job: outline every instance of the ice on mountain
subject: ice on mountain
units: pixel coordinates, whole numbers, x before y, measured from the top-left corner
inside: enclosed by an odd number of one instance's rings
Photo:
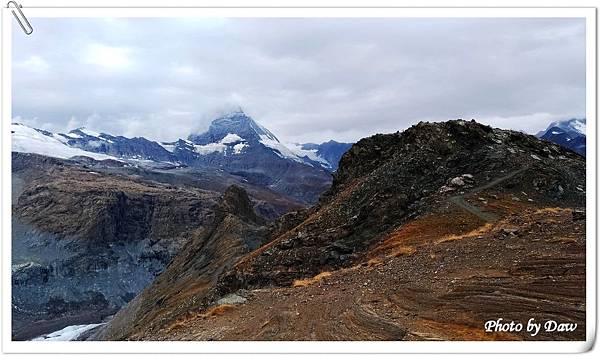
[[[159,142],[160,145],[166,150],[172,153],[173,152],[174,152],[176,144],[172,143]]]
[[[99,160],[104,160],[109,159],[118,160],[117,158],[103,154],[90,152],[77,148],[69,146],[62,140],[58,139],[55,135],[47,135],[33,128],[23,125],[17,125],[13,124],[11,127],[12,135],[12,151],[16,152],[33,153],[53,157],[67,159],[76,156],[84,156]]]
[[[234,152],[234,154],[238,154],[242,153],[243,149],[246,147],[248,147],[248,144],[241,142],[243,143],[239,143],[233,146]]]
[[[232,133],[228,133],[220,142],[224,144],[236,143],[237,142],[243,141],[243,140],[239,135]]]
[[[572,129],[584,135],[586,134],[586,124],[585,120],[573,120],[572,122],[571,120],[570,126]]]
[[[331,166],[329,162],[322,157],[317,154],[317,149],[303,149],[301,145],[294,143],[287,143],[286,145],[290,150],[294,154],[299,157],[305,157],[313,161],[320,163],[323,167],[330,168]]]
[[[82,136],[71,132],[64,134],[66,136],[70,138],[77,139],[82,138]]]
[[[98,324],[76,325],[68,326],[62,329],[43,336],[37,337],[30,341],[70,341],[75,340],[82,334],[87,331],[95,328],[104,324],[103,322]]]
[[[86,135],[94,137],[100,138],[100,133],[97,132],[86,128],[84,127],[80,128],[78,130]]]
[[[287,147],[275,139],[273,139],[266,135],[260,135],[260,143],[265,146],[274,150],[276,154],[283,158],[288,158],[301,163],[305,163],[302,159],[296,155]]]
[[[224,153],[227,147],[227,146],[221,143],[222,142],[218,142],[216,143],[211,143],[204,145],[194,145],[194,149],[197,153],[201,155],[205,155],[217,152],[222,153]]]
[[[243,139],[238,135],[233,133],[229,133],[218,142],[213,143],[209,143],[205,145],[194,145],[194,149],[198,154],[205,155],[213,153],[218,153],[227,154],[227,148],[234,143],[238,143],[232,147],[235,154],[239,154],[243,148],[247,146],[244,139]]]

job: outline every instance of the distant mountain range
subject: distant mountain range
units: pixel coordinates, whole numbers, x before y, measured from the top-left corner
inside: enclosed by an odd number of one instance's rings
[[[578,119],[573,117],[572,119],[552,122],[546,130],[539,132],[536,136],[542,139],[550,141],[560,145],[584,156],[586,156],[586,118]]]
[[[213,168],[220,169],[245,178],[250,183],[267,187],[287,195],[305,203],[314,203],[319,195],[331,183],[331,173],[337,169],[340,158],[352,144],[329,141],[322,144],[284,144],[271,132],[259,124],[242,111],[238,110],[214,119],[206,133],[192,134],[186,139],[182,139],[172,142],[157,142],[141,137],[130,138],[97,132],[84,128],[79,128],[66,133],[53,133],[16,123],[12,124],[12,150],[16,152],[35,153],[53,157],[68,159],[77,156],[86,156],[98,160],[112,159],[132,165],[153,168],[176,168],[185,166],[201,169]]]
[[[190,134],[187,138],[171,142],[157,142],[141,137],[131,138],[96,132],[85,128],[79,128],[66,133],[54,133],[16,123],[12,125],[12,148],[14,152],[34,153],[65,159],[80,156],[89,157],[98,160],[115,160],[122,164],[153,169],[176,169],[184,167],[200,170],[220,170],[241,177],[250,184],[265,187],[290,197],[304,204],[314,204],[319,196],[331,183],[331,173],[336,171],[341,157],[353,144],[330,141],[322,143],[284,144],[270,131],[262,126],[241,110],[236,110],[220,116],[213,121],[206,132]],[[535,136],[563,146],[585,156],[586,142],[586,119],[582,118],[554,122]]]

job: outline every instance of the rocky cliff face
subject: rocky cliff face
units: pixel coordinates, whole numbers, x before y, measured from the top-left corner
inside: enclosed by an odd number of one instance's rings
[[[271,218],[301,206],[288,198],[262,188],[249,185],[224,174],[219,176],[156,170],[142,170],[117,162],[102,162],[83,158],[66,160],[31,154],[13,153],[12,264],[13,339],[27,339],[74,324],[96,323],[115,312],[137,294],[158,275],[187,242],[204,233],[205,227],[214,220],[223,185],[230,181],[242,183],[251,191],[252,201],[248,197],[240,207],[239,215],[248,214],[256,204],[266,216]],[[256,217],[256,222],[264,223],[264,217]]]
[[[342,339],[405,340],[443,340],[528,339],[527,334],[484,333],[482,323],[506,311],[511,318],[557,318],[585,326],[585,206],[585,161],[581,156],[554,144],[523,134],[459,120],[442,123],[420,123],[401,133],[374,136],[357,142],[343,157],[332,186],[315,208],[283,217],[262,236],[263,246],[227,262],[221,269],[212,264],[208,275],[196,267],[193,277],[177,278],[180,267],[170,267],[143,294],[121,311],[100,337],[107,339],[337,340]],[[177,257],[177,266],[189,264],[203,256],[202,238],[193,243],[196,247]],[[541,339],[583,339],[586,327],[581,327],[574,334],[542,335]],[[183,296],[193,295],[193,302],[182,304]],[[227,241],[240,241],[244,234],[228,237]],[[191,284],[196,278],[201,287]]]
[[[190,188],[178,188],[159,183],[133,179],[124,176],[103,174],[65,161],[33,155],[14,154],[13,161],[13,315],[16,321],[13,336],[17,339],[28,338],[43,328],[44,319],[54,328],[58,319],[67,321],[92,319],[91,322],[115,311],[134,296],[159,273],[192,235],[199,233],[212,214],[218,193]],[[36,321],[40,327],[32,328],[27,325]]]
[[[121,339],[123,335],[131,330],[132,325],[142,326],[146,330],[152,330],[159,326],[161,320],[170,320],[187,316],[190,310],[197,308],[203,300],[200,296],[211,293],[217,280],[224,270],[230,269],[240,257],[263,243],[267,233],[264,219],[256,215],[244,190],[236,186],[232,186],[224,194],[216,210],[214,219],[204,233],[191,240],[169,266],[169,268],[157,278],[151,287],[146,289],[115,316],[108,327],[100,331],[96,338],[113,339]]]
[[[21,191],[13,211],[22,221],[59,236],[76,238],[79,242],[97,246],[103,244],[125,241],[137,241],[148,238],[152,241],[167,239],[177,240],[183,232],[202,226],[207,214],[211,210],[215,194],[207,191],[172,187],[164,184],[148,182],[101,174],[96,172],[63,167],[45,175],[30,180],[26,188]]]

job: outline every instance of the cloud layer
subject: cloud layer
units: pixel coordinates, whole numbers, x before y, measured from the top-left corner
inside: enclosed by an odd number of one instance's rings
[[[309,19],[305,18],[283,19],[96,19],[34,18],[34,35],[25,37],[17,27],[13,30],[13,118],[52,131],[63,131],[80,126],[126,136],[143,136],[164,141],[186,136],[191,132],[205,129],[217,113],[238,104],[258,121],[286,141],[317,142],[332,139],[349,142],[374,133],[401,130],[421,120],[435,121],[461,117],[472,118],[496,126],[536,132],[555,119],[585,116],[585,19],[428,19]]]

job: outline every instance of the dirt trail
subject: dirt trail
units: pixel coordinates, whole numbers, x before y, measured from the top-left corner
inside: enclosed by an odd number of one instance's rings
[[[494,180],[480,187],[478,187],[470,191],[468,194],[462,195],[453,196],[448,199],[449,201],[458,207],[470,213],[487,222],[492,222],[497,220],[498,216],[489,212],[482,211],[480,208],[472,204],[465,200],[465,197],[467,197],[482,191],[493,187],[523,172],[529,168],[529,165],[522,168],[514,171],[504,176]]]
[[[470,213],[487,222],[491,222],[497,220],[498,218],[496,215],[491,213],[482,211],[481,209],[471,204],[465,200],[463,196],[454,196],[447,199],[452,203],[458,207]]]

